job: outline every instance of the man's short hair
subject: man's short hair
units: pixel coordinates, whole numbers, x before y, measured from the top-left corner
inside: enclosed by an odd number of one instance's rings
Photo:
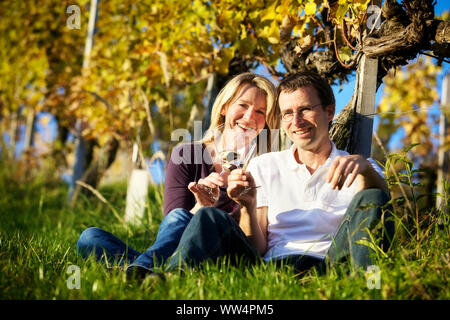
[[[305,71],[306,72],[301,72],[290,75],[284,79],[280,82],[277,88],[277,102],[281,92],[284,91],[290,93],[295,91],[298,89],[310,86],[314,87],[316,91],[321,102],[323,108],[329,105],[335,105],[335,99],[334,94],[330,85],[327,80],[315,72]]]

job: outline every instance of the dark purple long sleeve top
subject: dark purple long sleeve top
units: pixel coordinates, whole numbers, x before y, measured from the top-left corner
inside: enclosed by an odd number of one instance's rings
[[[177,145],[173,150],[166,171],[164,197],[164,215],[166,215],[172,210],[178,208],[183,208],[190,211],[195,205],[196,201],[194,196],[188,188],[188,184],[193,181],[197,182],[199,180],[206,177],[214,171],[213,161],[205,145],[199,142],[193,142],[193,143]],[[227,196],[226,188],[220,188],[219,198],[214,206],[227,212],[237,221],[239,221],[240,213],[240,206]]]

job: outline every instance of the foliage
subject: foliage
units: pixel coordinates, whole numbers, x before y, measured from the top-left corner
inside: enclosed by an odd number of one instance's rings
[[[209,1],[172,1],[162,0],[134,2],[130,0],[100,1],[93,48],[88,68],[83,69],[83,53],[89,16],[89,0],[78,1],[81,10],[80,29],[69,29],[66,24],[69,16],[65,11],[71,1],[31,1],[0,4],[0,130],[15,129],[13,120],[18,117],[21,122],[29,111],[48,111],[57,117],[58,126],[72,129],[76,118],[84,120],[83,136],[87,139],[97,139],[100,146],[106,145],[112,136],[118,140],[128,142],[141,139],[169,141],[174,128],[189,128],[196,113],[202,114],[206,81],[212,74],[227,74],[236,70],[248,70],[264,64],[274,77],[283,77],[290,72],[303,69],[316,70],[329,79],[343,83],[356,66],[368,20],[368,0],[317,1],[313,0],[240,1],[231,0]],[[435,78],[439,69],[423,59],[419,62],[386,77],[386,97],[380,106],[382,117],[378,132],[384,146],[401,127],[405,130],[404,144],[422,142],[421,146],[415,149],[422,155],[432,155],[429,114],[424,108],[436,100]],[[386,112],[407,112],[398,116],[382,114]],[[281,64],[287,69],[286,73],[279,71]]]
[[[430,58],[425,59],[419,58],[416,62],[409,65],[403,69],[396,69],[389,73],[385,78],[385,83],[384,94],[377,110],[380,114],[380,123],[377,132],[384,145],[387,145],[390,139],[396,131],[402,128],[404,132],[403,144],[407,145],[415,143],[422,143],[415,150],[419,155],[424,156],[431,153],[433,150],[430,127],[432,126],[429,108],[438,101],[439,97],[437,90],[437,83],[436,78],[441,68],[433,64]]]
[[[284,41],[292,36],[300,38],[296,51],[314,47],[319,50],[329,48],[329,41],[319,29],[325,27],[317,20],[325,8],[329,9],[330,21],[337,24],[346,23],[351,40],[360,32],[368,1],[339,1],[338,5],[313,1],[272,1],[269,6],[265,1],[169,1],[165,0],[133,2],[129,1],[99,1],[94,47],[90,56],[90,67],[81,71],[89,11],[88,0],[81,1],[81,29],[70,29],[65,25],[69,15],[62,12],[70,3],[34,0],[28,3],[17,3],[12,6],[3,3],[1,8],[2,22],[2,84],[1,103],[4,107],[3,115],[7,116],[21,105],[26,105],[38,111],[47,110],[58,116],[61,125],[72,126],[75,118],[85,120],[84,136],[88,138],[99,137],[101,146],[112,135],[132,141],[145,120],[157,131],[150,134],[167,141],[173,128],[186,127],[193,106],[201,106],[206,79],[213,73],[227,74],[232,61],[242,59],[248,69],[262,63],[272,69],[279,61]],[[187,99],[176,99],[180,93]],[[19,75],[11,70],[20,70]],[[346,46],[340,52],[347,52]]]
[[[80,29],[69,29],[66,24],[70,16],[65,11],[71,2],[33,0],[26,2],[17,2],[12,5],[3,2],[0,6],[1,24],[0,104],[2,108],[1,114],[6,121],[22,106],[39,111],[49,111],[57,117],[60,126],[72,128],[76,118],[85,121],[83,136],[88,139],[97,138],[101,147],[112,137],[134,142],[138,135],[168,141],[174,128],[187,128],[199,109],[203,109],[204,91],[208,77],[215,73],[225,75],[231,72],[248,70],[264,64],[274,77],[284,77],[285,73],[277,69],[281,62],[288,73],[300,70],[316,70],[332,81],[337,80],[343,84],[356,67],[356,63],[360,55],[368,22],[374,15],[367,12],[369,0],[318,1],[314,0],[239,1],[231,0],[209,1],[173,1],[163,0],[134,2],[130,0],[100,1],[93,48],[89,60],[90,66],[82,70],[84,48],[89,15],[89,0],[77,1],[81,11]]]
[[[417,221],[414,210],[411,214],[405,200],[393,199],[393,213],[396,217],[397,235],[389,251],[385,254],[374,254],[375,264],[381,269],[380,289],[369,289],[366,270],[354,270],[346,264],[340,264],[323,275],[319,275],[313,270],[298,278],[289,266],[276,267],[272,264],[259,264],[249,267],[232,267],[225,258],[215,263],[209,262],[199,269],[188,269],[182,274],[175,272],[166,275],[166,282],[145,281],[141,284],[127,281],[124,272],[116,268],[108,268],[92,259],[83,260],[76,255],[75,247],[79,234],[87,227],[96,226],[113,233],[139,251],[146,250],[155,237],[162,217],[162,190],[155,188],[149,189],[148,214],[142,221],[142,226],[128,228],[114,215],[109,207],[95,198],[85,199],[72,210],[66,205],[67,187],[44,173],[39,179],[33,179],[24,184],[15,181],[15,164],[2,163],[0,167],[0,191],[4,196],[0,198],[3,213],[0,217],[0,298],[5,299],[150,299],[154,300],[163,299],[234,299],[286,300],[312,299],[450,299],[448,283],[450,275],[449,238],[450,234],[448,209],[449,199],[444,202],[448,205],[439,211],[431,209],[422,212]],[[125,184],[104,186],[99,191],[118,212],[124,212],[126,189]],[[66,282],[71,274],[67,272],[72,264],[80,267],[81,289],[69,289]],[[407,155],[398,153],[389,156],[390,162],[386,164],[386,177],[394,183],[392,162],[398,161],[411,165]],[[405,188],[417,189],[412,183],[415,169],[411,166],[408,171],[396,172]],[[373,246],[377,245],[379,238],[367,239],[367,243]],[[407,199],[414,208],[414,198],[407,194]]]
[[[47,1],[35,0],[33,1],[8,3],[3,1],[0,5],[0,14],[2,18],[0,26],[1,42],[0,54],[2,55],[1,64],[1,100],[4,104],[3,115],[8,115],[8,111],[17,111],[19,106],[24,105],[32,107],[37,111],[47,110],[55,114],[62,108],[50,108],[58,106],[56,101],[43,101],[42,97],[48,97],[62,88],[67,89],[70,78],[80,70],[85,30],[73,32],[66,27],[66,16],[64,10],[70,3],[69,1]],[[81,18],[81,26],[86,25],[85,14]],[[80,1],[80,6],[88,1]]]

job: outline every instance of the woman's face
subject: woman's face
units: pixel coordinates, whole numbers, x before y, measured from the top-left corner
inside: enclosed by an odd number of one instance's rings
[[[262,89],[250,84],[244,84],[239,89],[237,97],[222,109],[221,114],[225,116],[224,129],[224,137],[227,144],[233,141],[236,142],[236,147],[239,147],[240,142],[247,142],[246,144],[254,139],[261,131],[265,127],[267,106],[266,94]]]

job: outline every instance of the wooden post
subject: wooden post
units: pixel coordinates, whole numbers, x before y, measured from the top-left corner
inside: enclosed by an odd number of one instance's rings
[[[90,59],[90,55],[93,45],[95,27],[97,16],[98,4],[98,0],[91,0],[90,7],[90,14],[89,19],[88,32],[86,40],[84,53],[83,64],[83,68],[88,68],[89,66]]]
[[[439,144],[441,148],[440,147],[438,154],[438,162],[437,185],[437,193],[444,194],[443,182],[448,178],[449,166],[449,151],[442,149],[442,147],[445,143],[445,139],[448,128],[448,120],[447,115],[450,102],[450,74],[447,74],[444,78],[443,82],[441,96],[442,94],[441,102],[441,106],[447,110],[442,109],[440,117],[440,126],[439,130],[440,142]],[[443,198],[437,195],[436,204],[436,208],[439,209],[443,204]]]
[[[24,144],[24,151],[26,151],[32,147],[34,135],[35,129],[34,131],[35,119],[35,110],[31,107],[29,107],[26,119],[26,128]]]
[[[8,152],[11,160],[15,158],[15,153],[17,141],[18,118],[18,111],[12,111],[11,115],[10,116],[10,122],[11,124],[9,130],[9,141],[10,147]]]
[[[358,65],[355,87],[356,91],[355,121],[352,133],[352,139],[350,142],[349,152],[353,154],[360,154],[366,158],[370,157],[373,131],[373,115],[375,112],[375,98],[377,86],[378,59],[373,59],[363,55]],[[380,24],[381,10],[381,0],[372,0],[370,8],[371,17],[367,19],[366,33],[370,34],[375,28],[379,28]]]
[[[356,81],[357,94],[355,121],[352,138],[351,148],[350,153],[355,154],[360,154],[366,158],[370,157],[372,140],[373,124],[373,115],[375,111],[375,100],[377,80],[378,63],[378,59],[371,59],[363,55],[358,67]]]
[[[147,167],[141,169],[136,168],[132,170],[131,176],[128,185],[127,190],[126,203],[125,216],[124,218],[126,222],[135,225],[140,225],[146,208],[148,187],[151,180],[150,173]]]
[[[375,112],[375,98],[377,86],[378,59],[368,58],[364,53],[358,65],[355,87],[356,91],[355,120],[350,143],[349,152],[353,154],[360,154],[366,158],[370,157],[373,131],[373,115]],[[366,33],[370,34],[375,28],[379,28],[380,24],[381,10],[381,0],[373,0],[367,12],[372,14],[367,20]]]

